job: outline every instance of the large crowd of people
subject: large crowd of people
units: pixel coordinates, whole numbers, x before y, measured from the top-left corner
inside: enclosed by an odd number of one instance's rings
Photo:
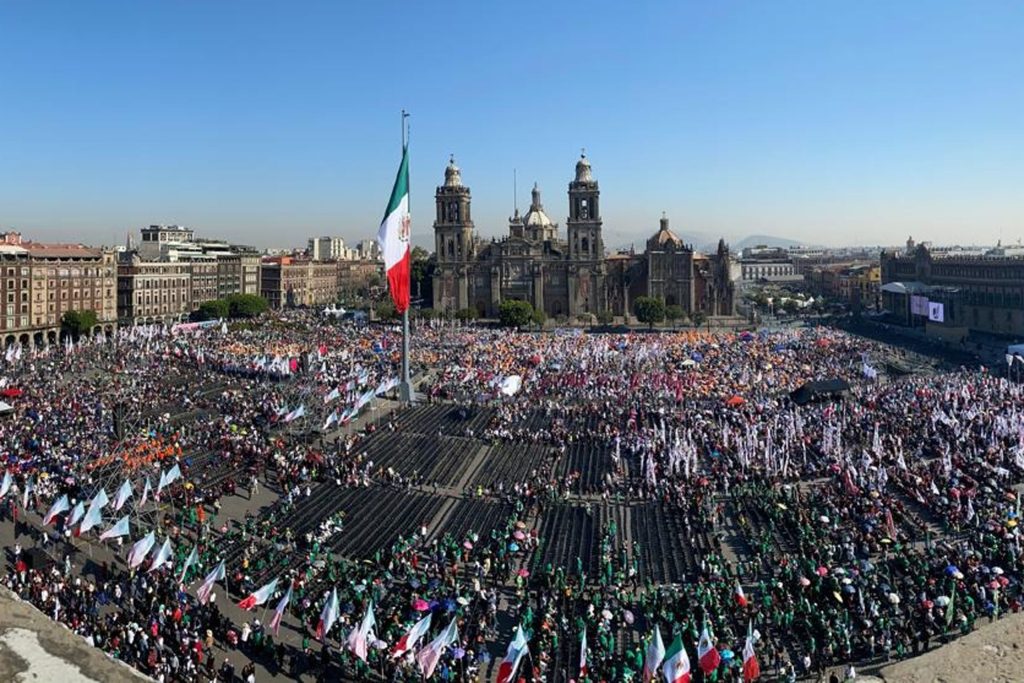
[[[182,332],[141,327],[59,349],[26,351],[4,368],[16,413],[0,421],[6,475],[0,496],[11,545],[3,584],[106,652],[161,681],[256,680],[265,670],[328,680],[470,680],[492,671],[521,626],[527,647],[515,660],[518,676],[529,681],[639,681],[659,655],[653,633],[667,646],[679,635],[697,681],[744,679],[744,649],[757,653],[763,680],[811,679],[834,667],[885,662],[921,652],[1021,607],[1020,485],[1024,480],[1024,432],[1020,386],[975,367],[901,378],[877,376],[883,344],[826,328],[766,332],[532,333],[424,324],[412,337],[411,361],[425,401],[486,416],[450,438],[473,439],[486,452],[539,454],[527,469],[507,468],[507,479],[434,481],[374,460],[373,442],[403,428],[407,407],[391,411],[399,371],[400,335],[388,326],[356,326],[291,312],[234,330],[217,327]],[[408,516],[398,537],[381,536],[373,552],[353,557],[337,550],[361,513],[332,504],[343,492],[362,490],[377,496],[417,496],[481,504],[470,526],[446,526],[448,511]],[[802,384],[839,379],[844,390],[805,403],[790,396]],[[661,556],[688,549],[693,560],[683,570],[660,570]],[[642,510],[657,510],[652,530],[627,523]],[[244,612],[233,603],[259,595],[255,612]],[[135,550],[151,530],[155,537],[138,563]],[[99,538],[125,517],[128,533]],[[42,564],[28,546],[44,548],[53,561]]]

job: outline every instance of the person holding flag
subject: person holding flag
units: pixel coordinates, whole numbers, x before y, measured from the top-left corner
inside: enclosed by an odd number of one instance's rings
[[[134,570],[143,562],[155,543],[155,533],[151,530],[147,535],[135,543],[130,550],[128,557],[128,562],[130,569]]]
[[[180,467],[176,464],[165,473],[162,473],[160,478],[155,496],[158,500],[163,489],[181,477]]]
[[[412,651],[421,638],[428,632],[432,619],[432,615],[429,611],[427,615],[415,623],[409,630],[396,644],[392,650],[391,655],[392,658],[399,657],[408,652]]]
[[[262,605],[273,596],[279,580],[275,577],[273,580],[245,598],[238,603],[239,607],[244,610],[249,611],[253,609],[257,606]]]
[[[674,639],[665,655],[663,673],[665,677],[666,683],[690,683],[691,675],[690,662],[680,634],[677,634]]]
[[[651,640],[647,648],[643,671],[643,683],[651,683],[656,676],[658,669],[666,654],[659,626],[656,624]]]
[[[754,649],[754,643],[755,639],[753,634],[752,623],[748,624],[748,632],[743,651],[743,661],[742,666],[744,679],[744,683],[751,683],[760,677],[760,670]]]
[[[190,553],[186,559],[181,572],[179,583],[184,584],[188,571],[198,560],[197,546],[194,545]]]
[[[197,596],[201,604],[206,604],[210,599],[212,590],[216,582],[224,579],[226,575],[223,559],[213,571],[209,573],[197,591]]]
[[[315,637],[323,643],[326,639],[327,635],[335,622],[339,614],[339,603],[336,588],[332,588],[331,594],[326,601],[321,613],[315,632]]]
[[[269,628],[274,630],[276,636],[279,632],[279,628],[285,612],[292,598],[292,587],[289,583],[289,588],[283,597],[279,601],[275,609],[275,612],[269,623]]]
[[[66,523],[66,527],[70,528],[75,526],[84,515],[85,513],[84,501],[78,501],[72,509],[68,519]]]
[[[721,656],[714,644],[711,637],[708,625],[705,623],[700,636],[697,652],[699,666],[705,675],[710,675],[716,670],[721,662]]]
[[[68,510],[70,507],[68,496],[64,494],[56,501],[52,505],[44,517],[43,522],[43,526],[48,526],[56,516]]]
[[[508,647],[506,654],[499,667],[498,674],[497,683],[512,683],[521,660],[524,655],[528,653],[528,639],[521,625],[517,629],[514,637]]]
[[[169,538],[165,538],[165,542],[157,553],[147,573],[151,573],[167,564],[171,558],[173,553],[173,548]]]
[[[457,621],[454,617],[445,630],[440,634],[427,646],[417,654],[416,658],[424,678],[430,678],[444,650],[451,645],[457,642],[458,636]]]
[[[103,488],[101,488],[94,496],[84,517],[79,528],[77,535],[80,535],[102,522],[102,509],[110,502]]]
[[[745,595],[742,585],[737,580],[734,594],[736,603],[740,608],[746,608],[748,605],[748,601]]]
[[[372,631],[376,623],[373,608],[373,604],[371,600],[368,604],[365,615],[359,626],[350,633],[346,643],[349,650],[353,652],[355,656],[366,663],[368,641],[373,635]]]
[[[586,630],[582,631],[579,660],[579,679],[584,680],[587,676],[587,637]]]

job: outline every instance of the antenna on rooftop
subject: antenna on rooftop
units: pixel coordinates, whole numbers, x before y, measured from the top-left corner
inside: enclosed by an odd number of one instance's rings
[[[513,179],[514,189],[514,213],[518,216],[517,191],[517,171],[514,167],[513,171],[514,181]]]

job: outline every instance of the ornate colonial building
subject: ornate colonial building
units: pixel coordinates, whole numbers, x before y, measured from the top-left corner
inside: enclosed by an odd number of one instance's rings
[[[482,317],[495,317],[501,301],[512,298],[528,301],[551,317],[564,316],[576,317],[607,312],[623,316],[637,295],[649,294],[663,298],[668,305],[680,305],[687,313],[699,309],[716,316],[732,316],[734,292],[731,255],[723,241],[714,255],[702,256],[668,229],[668,219],[663,218],[660,230],[648,241],[645,253],[606,256],[602,234],[599,187],[585,154],[575,166],[575,176],[568,186],[569,213],[564,237],[544,209],[539,188],[534,185],[530,209],[522,216],[517,209],[509,221],[507,237],[484,242],[476,236],[471,214],[471,192],[462,182],[460,169],[450,160],[443,185],[436,189],[434,309],[446,314],[473,307]]]

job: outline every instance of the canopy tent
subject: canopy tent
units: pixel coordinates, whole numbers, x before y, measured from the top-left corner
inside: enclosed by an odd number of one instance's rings
[[[790,393],[790,397],[793,402],[799,405],[803,405],[815,400],[822,400],[830,397],[839,396],[850,389],[849,383],[842,379],[831,379],[829,380],[807,382],[796,390]]]
[[[16,398],[22,395],[23,391],[19,388],[15,387],[9,387],[0,392],[0,396],[4,398]]]
[[[5,416],[14,413],[14,407],[10,404],[4,401],[0,401],[0,416]]]

